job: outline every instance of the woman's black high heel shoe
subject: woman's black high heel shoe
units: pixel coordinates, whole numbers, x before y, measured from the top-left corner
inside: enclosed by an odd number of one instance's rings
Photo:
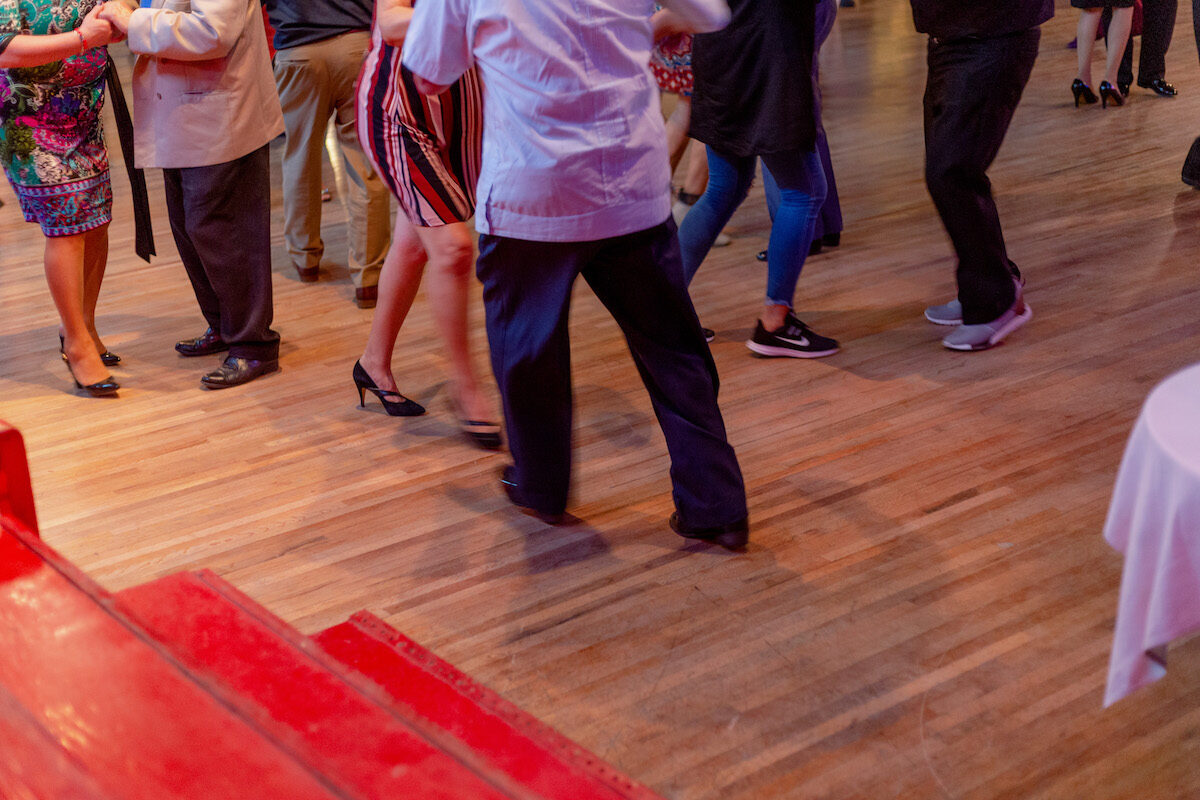
[[[1117,88],[1107,81],[1102,81],[1098,87],[1102,104],[1102,108],[1106,108],[1109,101],[1112,101],[1117,106],[1123,106],[1125,102],[1124,98]]]
[[[1097,96],[1087,84],[1077,77],[1071,85],[1071,90],[1073,94],[1076,108],[1080,105],[1081,100],[1087,104],[1093,104],[1097,102],[1099,98]],[[1101,84],[1102,90],[1104,84]]]
[[[81,384],[75,376],[73,369],[68,358],[64,352],[63,356],[64,362],[67,366],[73,380],[76,388],[84,390],[93,397],[102,397],[114,395],[120,388],[119,384],[115,382],[111,376],[106,377],[104,380],[86,385]]]
[[[106,351],[99,355],[103,364],[110,367],[118,365],[121,361],[121,357],[109,351]],[[64,361],[67,359],[65,352],[65,342],[64,337],[60,334],[60,353]]]
[[[492,422],[474,420],[460,419],[459,423],[461,431],[477,446],[486,450],[499,450],[502,446],[502,442],[499,425]]]
[[[425,408],[411,399],[406,398],[398,392],[380,389],[357,360],[353,369],[352,376],[359,395],[360,407],[365,407],[365,393],[369,391],[378,397],[386,413],[391,416],[418,416],[425,413]]]

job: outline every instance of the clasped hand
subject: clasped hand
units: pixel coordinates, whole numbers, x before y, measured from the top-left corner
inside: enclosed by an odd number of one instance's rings
[[[129,22],[133,9],[137,7],[136,3],[131,0],[109,0],[96,6],[85,19],[85,23],[95,15],[97,22],[109,28],[109,41],[117,42],[125,39],[128,32]]]

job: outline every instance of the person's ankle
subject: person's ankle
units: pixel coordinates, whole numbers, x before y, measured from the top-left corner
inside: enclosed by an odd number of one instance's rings
[[[766,306],[760,316],[759,321],[766,331],[773,333],[779,330],[786,324],[788,309],[782,306]],[[783,309],[781,313],[778,309]]]

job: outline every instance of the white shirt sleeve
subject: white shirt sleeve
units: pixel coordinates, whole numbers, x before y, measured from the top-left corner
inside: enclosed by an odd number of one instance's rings
[[[402,63],[415,74],[435,84],[452,85],[474,64],[470,15],[471,0],[424,0],[414,4],[414,11],[402,50]]]
[[[129,21],[128,48],[137,54],[183,61],[213,60],[227,56],[243,32],[252,13],[248,13],[249,3],[245,0],[191,0],[189,12],[181,12],[164,8],[138,8],[133,11]]]
[[[663,6],[686,18],[696,33],[707,33],[722,29],[729,23],[731,16],[730,10],[725,0],[658,0]]]

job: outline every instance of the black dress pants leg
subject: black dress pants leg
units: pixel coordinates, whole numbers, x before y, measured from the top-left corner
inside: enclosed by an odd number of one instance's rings
[[[745,488],[716,403],[717,373],[686,290],[673,223],[668,222],[643,232],[592,242],[570,243],[534,242],[481,234],[477,274],[482,282],[492,363],[504,407],[506,431],[522,499],[541,512],[561,514],[567,503],[571,466],[572,395],[567,324],[572,283],[581,272],[622,327],[668,443],[676,508],[688,527],[707,527],[728,524],[746,516]]]
[[[210,326],[230,345],[230,355],[249,359],[268,360],[278,358],[279,335],[271,329],[273,310],[270,235],[269,149],[266,145],[241,158],[217,165],[163,170],[171,229],[202,313]]]
[[[1015,34],[987,39],[930,40],[928,55],[928,76],[924,102],[927,187],[953,245],[958,261],[956,274],[964,324],[981,324],[997,318],[1014,303],[1013,269],[1008,259],[997,210],[986,171],[996,157],[1037,57],[1040,30],[1035,28]]]
[[[190,281],[201,311],[209,328],[219,334],[221,330],[220,301],[203,267],[203,261],[187,233],[187,218],[181,169],[163,169],[164,190],[170,226],[177,249]]]
[[[1155,80],[1164,79],[1166,67],[1165,58],[1171,43],[1178,10],[1178,0],[1145,0],[1143,30],[1139,61],[1138,84],[1145,86]]]
[[[1198,56],[1200,56],[1200,0],[1192,0],[1193,24],[1194,37],[1196,44]]]
[[[1143,0],[1143,25],[1137,82],[1140,86],[1148,86],[1151,82],[1165,77],[1165,57],[1171,42],[1177,14],[1178,0]],[[1129,86],[1134,82],[1132,70],[1133,54],[1133,36],[1129,37],[1119,68],[1118,82]],[[1104,19],[1111,17],[1111,9],[1105,8]]]
[[[584,277],[621,328],[664,435],[670,455],[674,504],[683,523],[690,527],[716,527],[736,522],[748,516],[744,483],[734,451],[729,443],[717,399],[719,383],[717,371],[686,287],[674,223],[670,220],[654,228],[609,240],[583,270]]]
[[[500,393],[506,424],[506,435],[522,497],[529,505],[547,514],[562,514],[567,504],[571,471],[573,402],[568,321],[572,284],[596,246],[591,243],[545,243],[481,234],[476,274],[482,283],[491,363]]]

